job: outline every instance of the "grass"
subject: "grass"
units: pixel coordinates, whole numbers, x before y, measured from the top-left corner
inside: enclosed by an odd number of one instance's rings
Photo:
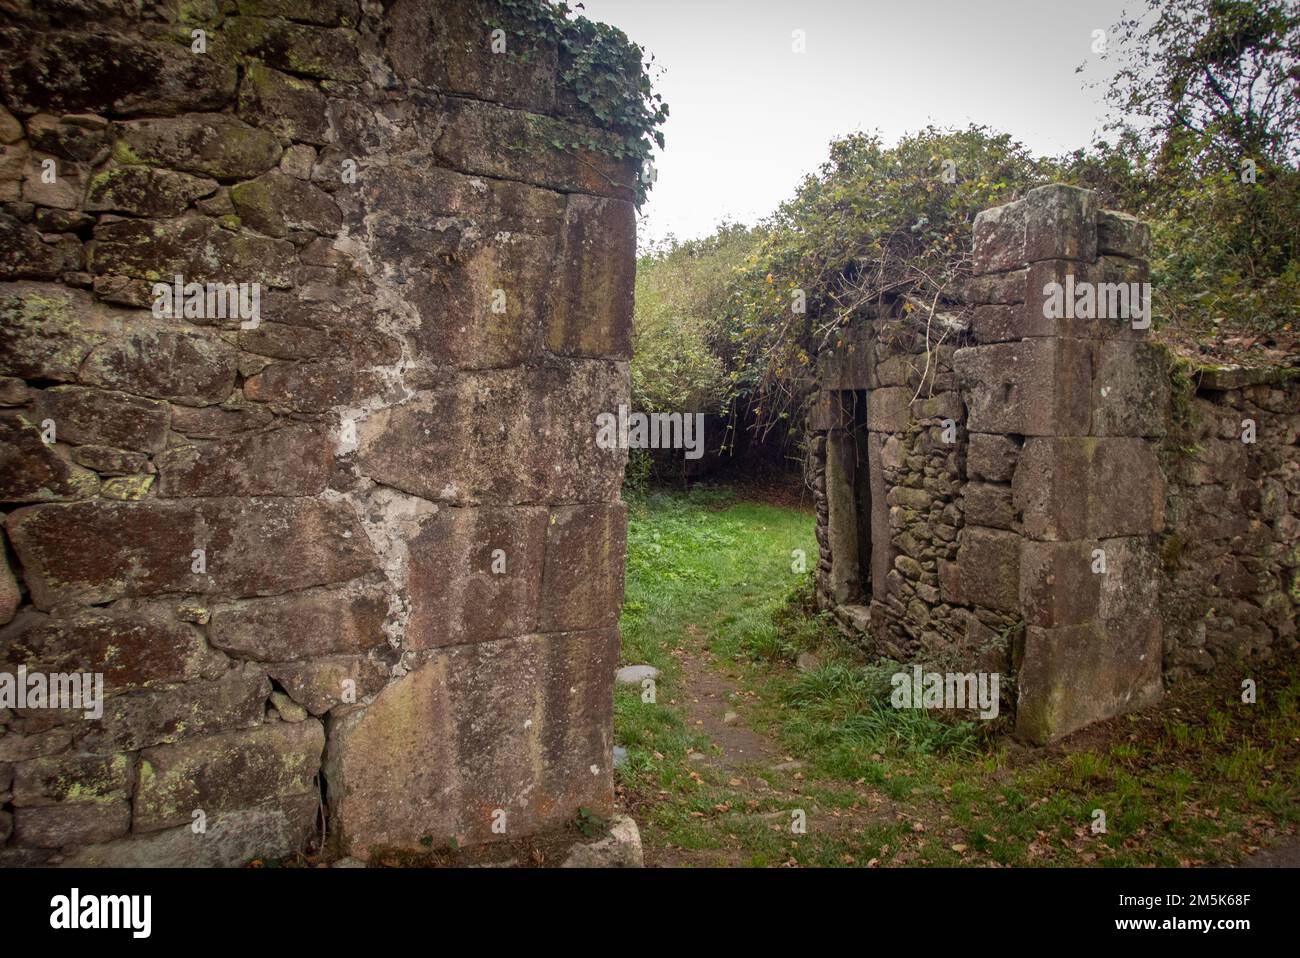
[[[1174,687],[1160,707],[1092,727],[1049,749],[1026,749],[1008,738],[1000,725],[953,722],[922,710],[896,710],[889,704],[890,679],[898,663],[870,660],[811,608],[810,575],[794,572],[792,550],[803,549],[808,569],[817,562],[811,514],[735,499],[722,492],[658,493],[632,498],[622,660],[626,664],[649,663],[661,669],[652,704],[635,687],[616,690],[616,738],[630,753],[619,771],[620,800],[639,819],[651,863],[771,866],[956,865],[1182,865],[1231,863],[1300,825],[1300,665],[1293,658]],[[685,661],[692,656],[735,678],[731,702],[749,727],[771,738],[782,754],[777,761],[726,771],[698,758],[714,750],[713,741],[685,720]],[[1261,691],[1258,705],[1239,702],[1243,677],[1254,677]],[[816,651],[811,668],[794,668],[799,653]],[[806,832],[791,830],[796,811],[806,817]]]

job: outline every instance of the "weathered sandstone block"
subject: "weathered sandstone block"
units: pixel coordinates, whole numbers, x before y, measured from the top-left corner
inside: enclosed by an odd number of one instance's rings
[[[1044,437],[1027,439],[1013,480],[1013,496],[1022,515],[1025,536],[1048,541],[1150,534],[1162,530],[1164,522],[1164,483],[1152,444],[1137,438],[1061,438]]]
[[[133,827],[136,832],[152,831],[191,822],[194,809],[212,812],[255,806],[277,798],[305,795],[313,790],[326,737],[320,722],[308,721],[300,723],[273,723],[250,729],[191,739],[177,744],[146,749],[141,755],[139,785],[135,794]]]
[[[371,570],[374,557],[356,516],[346,506],[302,499],[254,498],[182,501],[92,502],[22,508],[8,517],[8,532],[23,566],[33,603],[43,609],[66,602],[101,603],[122,597],[175,593],[199,593],[235,597],[268,595],[355,578]],[[193,571],[195,549],[204,549],[204,572]]]
[[[343,826],[343,844],[353,856],[365,858],[382,846],[418,849],[424,837],[441,846],[454,836],[462,842],[493,841],[494,812],[505,814],[505,838],[568,821],[582,806],[604,815],[612,803],[611,739],[612,685],[618,638],[609,630],[525,637],[439,649],[406,675],[388,686],[369,706],[344,714],[331,728],[326,768],[330,805]]]
[[[1087,435],[1090,421],[1091,354],[1087,342],[1061,339],[1039,339],[958,349],[954,355],[954,366],[966,389],[968,411],[967,426],[972,433],[1008,433],[1030,436]]]
[[[1018,681],[1017,734],[1035,743],[1046,744],[1095,721],[1154,704],[1162,696],[1160,619],[1152,615],[1136,620],[1123,620],[1103,625],[1097,622],[1056,628],[1028,627]]]

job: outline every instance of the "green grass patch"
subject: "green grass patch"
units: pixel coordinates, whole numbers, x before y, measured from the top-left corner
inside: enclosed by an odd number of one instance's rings
[[[892,708],[890,680],[899,663],[873,659],[842,637],[829,617],[814,610],[810,575],[795,572],[793,550],[803,550],[807,569],[817,564],[812,517],[805,512],[737,500],[722,491],[636,495],[630,501],[627,601],[623,619],[623,664],[648,663],[662,669],[654,705],[642,701],[640,689],[619,688],[615,700],[616,739],[630,754],[618,773],[624,799],[641,822],[648,851],[679,864],[794,865],[1132,865],[1228,864],[1300,824],[1300,664],[1293,659],[1267,663],[1250,671],[1261,691],[1258,704],[1241,704],[1238,675],[1202,680],[1171,689],[1164,706],[1093,728],[1053,749],[1027,749],[993,733],[993,723],[957,722],[928,711]],[[754,769],[736,778],[689,757],[712,746],[681,717],[681,659],[707,651],[739,678],[746,724],[774,739],[799,770]],[[789,818],[797,808],[807,817],[807,833],[792,833]],[[800,653],[812,651],[818,663],[802,671],[793,664]]]

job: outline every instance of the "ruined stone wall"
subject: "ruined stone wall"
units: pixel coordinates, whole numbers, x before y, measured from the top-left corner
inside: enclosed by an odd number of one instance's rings
[[[818,490],[821,601],[883,653],[942,669],[1000,671],[1015,704],[1017,732],[1030,740],[1049,741],[1095,720],[1150,702],[1160,695],[1161,621],[1156,613],[1158,568],[1155,535],[1163,528],[1164,488],[1155,445],[1166,430],[1168,391],[1157,351],[1129,321],[1045,318],[1043,289],[1049,282],[1144,282],[1147,230],[1132,218],[1098,209],[1093,193],[1052,185],[980,215],[975,222],[973,274],[956,301],[934,314],[902,304],[839,338],[819,360],[820,387],[811,417],[814,484]],[[852,514],[867,488],[870,523],[854,532]],[[865,405],[865,418],[844,411],[849,396]],[[1105,553],[1105,572],[1094,572],[1096,550]],[[866,441],[867,456],[850,451]]]
[[[1175,418],[1162,459],[1169,485],[1167,529],[1160,544],[1165,577],[1160,605],[1166,622],[1164,665],[1169,678],[1231,667],[1296,649],[1296,610],[1300,603],[1300,377],[1296,370],[1213,366],[1186,370],[1176,389]]]
[[[103,717],[39,708],[0,709],[0,864],[227,864],[294,851],[327,828],[340,850],[364,858],[380,846],[427,847],[527,834],[611,803],[612,685],[625,549],[625,512],[618,499],[625,453],[595,446],[594,417],[627,401],[634,255],[633,169],[599,148],[613,141],[564,84],[558,50],[509,32],[505,54],[490,51],[489,4],[413,0],[18,3],[0,25],[0,484],[5,513],[0,592],[0,669],[104,674]],[[156,283],[258,283],[260,319],[157,309]]]

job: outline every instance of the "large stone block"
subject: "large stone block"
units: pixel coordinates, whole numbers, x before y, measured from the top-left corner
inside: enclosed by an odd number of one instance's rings
[[[1101,574],[1098,617],[1106,627],[1123,628],[1123,623],[1136,621],[1148,615],[1158,607],[1162,570],[1155,537],[1151,535],[1101,539],[1098,544],[1104,556],[1106,572]]]
[[[325,489],[333,464],[333,444],[325,423],[289,423],[277,429],[243,434],[226,439],[169,447],[156,458],[160,479],[159,496],[166,497],[241,496],[313,496]]]
[[[1020,267],[1025,263],[1026,200],[1020,200],[981,211],[976,215],[973,225],[973,257],[972,270],[977,275],[1002,272]]]
[[[332,196],[312,184],[274,169],[254,179],[241,182],[231,188],[230,197],[243,224],[269,236],[283,238],[293,231],[306,231],[330,235],[337,234],[342,224],[342,214]]]
[[[825,531],[831,557],[831,566],[828,576],[831,595],[838,604],[854,602],[861,598],[863,577],[861,565],[869,558],[860,555],[859,544],[860,522],[857,491],[859,459],[855,432],[836,428],[826,436],[825,496],[827,513],[825,523]]]
[[[390,601],[380,584],[363,580],[338,589],[315,589],[275,596],[218,604],[212,608],[207,637],[213,646],[240,657],[272,662],[286,662],[338,653],[359,653],[385,643],[383,628]]]
[[[1150,229],[1147,224],[1135,217],[1125,213],[1111,210],[1099,210],[1097,217],[1097,254],[1108,254],[1141,259],[1147,255],[1150,245]]]
[[[38,393],[32,416],[38,423],[47,419],[55,421],[57,441],[84,444],[100,444],[144,452],[160,450],[166,438],[171,410],[166,403],[134,396],[121,392],[70,386],[56,386]]]
[[[132,326],[121,337],[104,342],[91,350],[81,368],[81,379],[89,384],[191,405],[217,404],[229,397],[234,387],[237,364],[237,350],[214,334],[184,329],[151,328],[142,322]]]
[[[470,0],[457,0],[432,6],[423,0],[398,0],[385,12],[392,25],[386,40],[386,50],[398,75],[408,81],[436,89],[545,113],[552,112],[555,100],[555,76],[558,65],[555,45],[538,41],[536,31],[520,28],[508,9]],[[507,29],[505,51],[493,51],[490,23]]]
[[[1046,540],[1088,539],[1147,534],[1162,531],[1164,520],[1164,483],[1153,444],[1137,438],[1041,438],[1027,438],[1013,481],[1013,498],[1023,518],[1023,533],[1030,538]]]
[[[957,299],[964,303],[974,306],[985,304],[1010,304],[1023,303],[1025,300],[1027,268],[1022,268],[1005,272],[967,277],[955,286],[954,291]]]
[[[359,427],[358,467],[364,475],[422,498],[468,504],[597,502],[614,500],[621,483],[626,450],[600,448],[597,444],[597,416],[602,413],[617,415],[619,405],[627,402],[629,383],[625,364],[594,361],[524,369],[496,370],[443,376],[406,403],[377,411]]]
[[[148,42],[101,31],[80,33],[61,31],[39,32],[33,29],[15,27],[0,29],[0,83],[7,105],[20,113],[48,112],[61,114],[106,113],[121,115],[219,109],[234,96],[235,68],[210,56],[195,56],[187,47],[171,42]]]
[[[175,171],[138,166],[114,166],[92,175],[88,181],[85,210],[97,212],[116,212],[148,217],[167,217],[180,216],[194,200],[216,193],[219,186],[215,180]]]
[[[972,479],[981,479],[993,482],[1009,482],[1013,477],[1020,450],[1020,444],[1010,437],[990,434],[977,434],[970,435],[967,450],[967,471]]]
[[[41,113],[27,119],[27,135],[33,149],[63,158],[80,162],[92,162],[102,158],[100,154],[107,142],[108,119],[92,114],[73,114],[62,117]]]
[[[179,117],[158,118],[125,122],[118,127],[119,139],[114,148],[114,158],[123,164],[162,167],[216,179],[243,179],[257,176],[276,166],[282,151],[274,134],[251,126],[227,114],[192,114]]]
[[[115,695],[105,701],[101,720],[81,722],[75,728],[78,751],[90,753],[133,751],[156,745],[174,743],[186,737],[252,727],[261,724],[272,687],[263,668],[251,662],[230,670],[215,681],[192,681],[171,689],[145,690]]]
[[[834,342],[817,355],[817,379],[822,389],[830,391],[874,389],[878,386],[895,385],[904,385],[907,378],[900,378],[896,383],[877,379],[874,342],[868,329],[854,327],[843,330],[836,335]]]
[[[89,252],[90,271],[98,275],[122,275],[154,282],[173,282],[176,275],[182,276],[185,283],[257,283],[273,287],[287,287],[292,284],[293,246],[286,241],[224,229],[209,217],[193,216],[169,221],[122,220],[97,224]]]
[[[83,362],[95,346],[121,334],[125,325],[135,314],[99,303],[88,292],[57,284],[18,282],[0,284],[0,371],[25,379],[76,382]]]
[[[40,806],[57,804],[106,803],[129,802],[134,780],[134,757],[123,753],[107,755],[65,755],[32,759],[14,766],[13,801],[14,806]]]
[[[71,211],[78,209],[86,190],[87,169],[85,165],[49,156],[40,152],[33,152],[28,162],[21,193],[22,201],[40,206],[58,210]],[[53,166],[55,177],[48,182],[43,168],[48,160]]]
[[[369,705],[343,715],[332,724],[325,768],[331,806],[345,850],[361,859],[388,845],[420,850],[422,838],[439,848],[455,837],[462,845],[524,835],[571,820],[580,806],[607,815],[612,803],[611,750],[613,672],[617,655],[617,638],[612,629],[525,637],[436,650],[402,678],[391,684]],[[504,812],[505,834],[493,834],[494,812]]]
[[[147,832],[191,822],[195,808],[207,813],[249,807],[277,799],[313,793],[326,738],[320,722],[306,721],[298,723],[271,723],[256,728],[191,739],[178,744],[146,749],[142,754],[134,806],[133,828],[137,832]]]
[[[1050,259],[1066,259],[1090,262],[1097,257],[1097,218],[1099,205],[1094,191],[1058,184],[1052,184],[1029,191],[1024,198],[1025,212],[1024,263]]]
[[[1150,343],[1119,340],[1093,343],[1092,433],[1099,436],[1129,436],[1160,437],[1165,435],[1170,413],[1170,379],[1161,351]]]
[[[238,110],[240,118],[257,127],[294,141],[324,145],[328,140],[329,126],[326,111],[326,97],[316,83],[275,70],[255,61],[245,65],[239,91]]]
[[[250,860],[285,856],[301,850],[316,827],[319,795],[306,795],[277,800],[252,808],[220,812],[208,816],[204,833],[195,833],[190,824],[72,850],[63,856],[63,866],[81,868],[235,868],[245,866]]]
[[[966,522],[972,525],[1011,530],[1017,522],[1018,517],[1013,504],[1010,485],[996,483],[970,482],[963,487],[965,514]]]
[[[251,401],[269,403],[275,410],[314,413],[325,412],[336,406],[351,406],[368,396],[385,394],[385,384],[379,376],[370,372],[357,370],[355,364],[341,360],[272,363],[244,381],[244,396]]]
[[[418,166],[401,168],[379,167],[368,169],[355,186],[360,190],[361,205],[373,225],[372,240],[384,260],[400,265],[420,250],[406,248],[394,239],[403,224],[430,233],[451,232],[450,249],[460,243],[461,233],[472,227],[479,233],[501,230],[547,236],[559,236],[566,212],[567,198],[559,193],[518,182],[467,175],[441,167]],[[408,264],[418,272],[433,265],[434,259],[421,259]],[[357,227],[366,225],[358,220]]]
[[[551,354],[577,357],[631,359],[632,347],[633,290],[635,282],[636,221],[632,203],[573,194],[568,197],[564,226],[554,266],[546,319],[546,345]]]
[[[1009,433],[1030,436],[1087,435],[1090,422],[1091,354],[1087,342],[1062,339],[1039,339],[958,349],[954,355],[954,365],[965,386],[968,413],[967,426],[972,433]]]
[[[25,663],[31,671],[103,673],[105,695],[113,695],[119,692],[193,680],[202,677],[217,678],[225,668],[224,657],[210,652],[197,628],[176,619],[168,607],[159,605],[128,609],[84,609],[67,616],[42,617],[7,641],[0,638],[0,662],[14,666]]]
[[[547,285],[552,275],[555,239],[551,236],[495,229],[476,238],[464,240],[457,251],[408,281],[409,300],[420,314],[420,326],[411,335],[419,360],[432,365],[466,368],[500,368],[537,360],[547,306]]]
[[[1157,615],[1102,624],[1096,622],[1055,628],[1027,627],[1023,657],[1017,679],[1018,697],[1016,717],[1016,735],[1038,744],[1050,743],[1086,725],[1156,703],[1163,693],[1161,670],[1162,628]]]
[[[518,180],[566,192],[579,192],[630,201],[634,198],[637,171],[630,160],[615,161],[607,153],[579,146],[571,151],[555,150],[553,143],[583,143],[593,139],[613,146],[617,139],[613,134],[550,117],[500,107],[476,100],[451,98],[444,101],[446,121],[432,147],[439,162],[468,173]]]
[[[206,439],[221,438],[269,425],[273,419],[272,413],[262,406],[237,404],[220,406],[196,407],[175,406],[172,411],[171,429],[176,433],[192,439]]]
[[[995,273],[1012,269],[1022,264],[1048,259],[1067,259],[1090,262],[1096,258],[1098,208],[1095,192],[1059,184],[1053,184],[1032,190],[1021,200],[983,211],[975,218],[973,268],[976,274]]]
[[[589,505],[555,508],[550,510],[546,526],[546,542],[540,598],[539,630],[543,632],[574,631],[616,627],[623,598],[627,521],[626,508],[620,503],[611,505]]]
[[[410,567],[408,590],[411,613],[405,632],[405,646],[418,650],[498,639],[536,631],[548,516],[544,508],[488,508],[444,508],[423,522],[409,544]]]
[[[824,388],[813,396],[808,409],[807,427],[810,432],[823,432],[834,429],[851,429],[853,425],[853,395]]]
[[[1035,262],[1029,267],[1023,304],[1013,310],[1011,332],[1023,337],[1060,336],[1081,339],[1138,340],[1148,335],[1150,325],[1149,274],[1144,261],[1102,255],[1094,262],[1081,262],[1065,259],[1052,259]]]
[[[221,35],[238,53],[259,59],[271,67],[298,75],[337,81],[360,82],[368,77],[361,53],[359,33],[351,27],[325,27],[252,16],[237,16],[225,20]]]
[[[985,608],[1003,611],[1018,611],[1019,605],[1020,569],[1022,538],[1015,533],[971,526],[963,530],[958,550],[957,561],[960,579],[960,593],[963,602]]]
[[[173,593],[197,593],[236,597],[268,595],[352,579],[373,569],[375,558],[357,517],[347,505],[291,498],[172,500],[153,499],[137,502],[90,502],[23,508],[8,516],[8,533],[23,566],[33,603],[44,610],[61,603],[97,604],[123,597]],[[195,549],[204,549],[205,572],[193,572]]]
[[[870,391],[867,397],[867,429],[873,432],[905,432],[911,421],[911,400],[915,390],[905,386],[878,388]]]

